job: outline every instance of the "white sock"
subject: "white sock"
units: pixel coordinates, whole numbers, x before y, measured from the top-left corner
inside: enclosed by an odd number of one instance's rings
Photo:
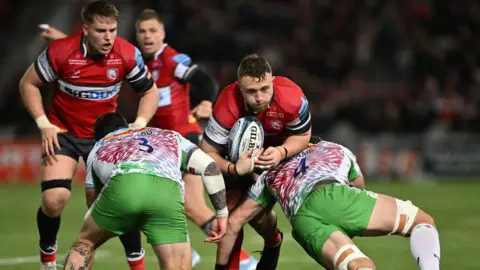
[[[419,266],[423,270],[438,270],[440,263],[440,245],[438,231],[432,226],[428,224],[418,224],[412,231],[410,238],[410,247],[412,255]]]

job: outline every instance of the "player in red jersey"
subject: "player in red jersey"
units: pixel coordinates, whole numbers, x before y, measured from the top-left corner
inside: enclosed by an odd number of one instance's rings
[[[40,238],[41,269],[56,269],[56,237],[60,224],[60,215],[70,196],[71,180],[77,168],[79,157],[86,159],[94,144],[93,127],[98,116],[115,111],[117,105],[116,101],[122,80],[126,79],[141,98],[136,120],[132,125],[145,126],[156,111],[158,99],[157,89],[151,76],[144,64],[140,51],[128,42],[116,36],[117,32],[118,11],[114,6],[103,1],[95,1],[86,5],[82,11],[82,18],[84,22],[82,34],[54,41],[48,47],[29,68],[20,82],[20,93],[24,104],[36,122],[41,132],[44,157],[42,164],[42,202],[37,214],[37,222]],[[130,256],[129,263],[132,269],[144,269],[143,256],[138,234],[136,233],[131,237],[123,237],[122,242]],[[45,114],[39,89],[44,83],[54,83],[55,90],[48,117]],[[127,245],[135,246],[130,253],[125,242],[132,242]]]
[[[200,147],[215,159],[223,173],[231,177],[225,177],[227,189],[227,198],[230,208],[234,207],[242,197],[237,195],[241,192],[243,196],[251,182],[250,159],[241,159],[235,164],[223,158],[226,148],[230,129],[239,118],[249,115],[254,115],[261,121],[265,134],[265,149],[255,162],[255,168],[263,170],[267,170],[276,166],[284,159],[300,152],[307,147],[311,134],[311,119],[307,101],[300,87],[287,78],[278,76],[273,77],[271,67],[265,59],[257,55],[249,55],[244,58],[238,68],[238,81],[228,86],[221,91],[214,107],[213,113],[205,130]],[[260,269],[275,269],[279,254],[282,235],[276,227],[276,216],[270,208],[250,224],[263,236],[265,242],[264,251],[256,268]],[[230,265],[238,260],[234,257],[230,257]],[[241,246],[242,237],[239,235],[237,247]],[[225,265],[217,265],[217,269],[226,269]]]

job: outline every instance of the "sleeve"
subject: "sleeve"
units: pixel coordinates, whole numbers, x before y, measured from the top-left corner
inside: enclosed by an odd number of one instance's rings
[[[256,201],[258,203],[264,208],[268,206],[276,203],[276,199],[274,197],[269,191],[266,184],[266,178],[267,172],[264,172],[256,182],[251,187],[248,193],[250,197]]]
[[[350,160],[351,164],[350,163],[350,168],[348,174],[348,181],[350,182],[354,180],[362,174],[360,167],[357,162],[356,157],[348,148],[342,146],[343,149],[345,153]]]
[[[192,84],[193,86],[198,87],[201,93],[194,93],[199,95],[200,100],[208,100],[214,102],[216,97],[218,93],[218,84],[214,78],[208,74],[197,65],[192,63],[191,59],[188,55],[184,54],[177,54],[172,57],[172,59],[175,65],[174,72],[174,76],[179,79],[187,82]]]
[[[55,81],[58,77],[57,63],[55,63],[55,60],[54,55],[52,51],[52,45],[51,45],[45,49],[37,58],[34,64],[35,69],[37,74],[41,79],[44,83],[51,82]]]
[[[142,93],[150,89],[154,85],[154,81],[151,75],[149,74],[148,69],[143,60],[142,55],[139,49],[135,47],[134,57],[133,62],[130,66],[129,72],[126,76],[127,81],[128,81],[136,93]]]
[[[209,119],[207,126],[205,128],[204,137],[207,142],[213,146],[226,147],[230,130],[238,119],[232,112],[229,106],[236,106],[230,101],[228,88],[221,91],[221,92],[214,106],[212,114]]]
[[[308,101],[305,96],[299,95],[294,102],[290,113],[287,112],[286,117],[286,121],[285,128],[288,133],[293,134],[301,134],[307,132],[311,127],[311,117],[309,109],[309,105]]]
[[[93,166],[95,155],[95,151],[92,150],[89,154],[86,164],[86,172],[85,187],[88,188],[92,188],[96,187],[94,185],[95,182],[94,177],[96,177],[98,178],[94,172],[93,171]]]
[[[175,65],[174,72],[174,76],[179,79],[183,80],[187,80],[192,72],[198,69],[198,65],[192,65],[192,61],[190,57],[188,55],[184,54],[177,54],[172,57],[172,59]]]
[[[187,164],[189,159],[189,157],[198,147],[190,141],[179,134],[178,135],[179,140],[179,144],[181,151],[181,162],[180,167],[182,172],[187,172],[188,174],[188,168]]]

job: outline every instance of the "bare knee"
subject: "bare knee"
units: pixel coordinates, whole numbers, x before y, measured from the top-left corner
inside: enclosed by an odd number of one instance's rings
[[[276,215],[274,211],[270,209],[271,210],[265,211],[263,211],[252,219],[249,223],[256,231],[260,233],[264,231],[269,231],[275,228],[276,226],[277,219]]]
[[[63,188],[55,188],[53,189],[45,190],[42,195],[42,209],[44,213],[48,216],[53,217],[59,216],[62,212],[70,197],[70,190]]]
[[[419,209],[418,213],[415,219],[415,223],[416,225],[421,224],[428,224],[434,227],[436,227],[434,218],[425,212],[423,210]]]
[[[241,220],[237,219],[233,216],[229,218],[228,221],[227,227],[229,232],[238,233],[241,229],[243,225],[240,221]]]
[[[375,270],[375,266],[372,260],[368,258],[364,257],[365,258],[360,258],[352,260],[348,265],[347,268],[349,270]]]

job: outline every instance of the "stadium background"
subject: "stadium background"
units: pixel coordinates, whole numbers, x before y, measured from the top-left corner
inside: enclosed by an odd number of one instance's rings
[[[416,0],[392,1],[382,0],[195,0],[139,1],[119,0],[114,2],[120,11],[119,36],[134,41],[134,17],[144,8],[153,8],[162,13],[166,22],[167,42],[179,50],[188,54],[212,74],[222,87],[235,80],[236,65],[245,54],[255,52],[263,55],[270,61],[276,74],[290,77],[303,88],[310,102],[314,134],[349,146],[357,155],[367,179],[367,188],[412,201],[432,214],[438,225],[442,247],[442,269],[480,269],[479,254],[480,203],[478,197],[480,189],[480,42],[480,2],[470,0]],[[18,82],[24,71],[46,45],[39,35],[38,23],[48,23],[68,33],[78,32],[81,26],[79,13],[84,0],[0,0],[0,179],[0,269],[37,269],[37,236],[35,214],[40,199],[39,178],[39,134],[34,122],[22,106],[18,92]],[[395,237],[355,240],[364,251],[375,260],[379,269],[416,269],[409,252],[408,240]],[[85,210],[82,184],[77,184],[63,217],[59,238],[60,254],[64,254],[78,233]],[[287,232],[278,269],[310,269],[317,267]],[[113,240],[100,249],[95,269],[128,269],[118,240]],[[192,246],[200,251],[203,260],[197,269],[213,269],[215,246],[204,244],[202,232],[191,226]],[[136,97],[126,86],[119,99],[119,110],[132,119],[136,111]],[[261,250],[262,241],[248,228],[244,245],[250,251]],[[153,252],[147,248],[149,267],[156,268]],[[42,92],[47,107],[52,87],[45,87]],[[286,232],[290,231],[287,221],[282,217],[280,225]],[[82,167],[76,182],[82,181]]]

